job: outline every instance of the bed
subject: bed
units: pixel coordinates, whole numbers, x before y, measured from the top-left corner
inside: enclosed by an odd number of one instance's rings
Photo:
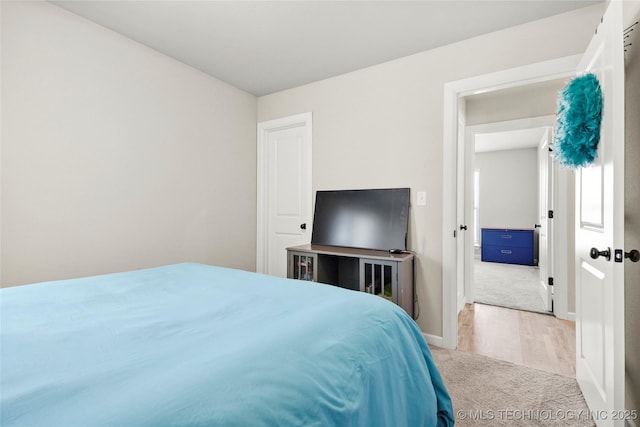
[[[186,263],[136,271],[7,288],[0,290],[0,423],[3,427],[24,426],[155,426],[453,426],[451,401],[418,326],[402,309],[380,297],[325,285],[272,277],[254,273],[199,264]]]

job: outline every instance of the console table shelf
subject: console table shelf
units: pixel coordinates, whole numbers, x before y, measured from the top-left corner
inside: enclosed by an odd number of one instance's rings
[[[307,244],[293,247],[287,248],[288,278],[314,281],[338,286],[349,289],[371,293],[386,298],[400,306],[413,318],[414,308],[414,294],[413,271],[414,255],[410,253],[392,254],[386,251],[369,250]]]

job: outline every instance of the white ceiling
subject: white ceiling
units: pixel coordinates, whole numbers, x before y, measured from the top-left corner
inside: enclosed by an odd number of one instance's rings
[[[602,1],[547,0],[397,1],[154,1],[68,0],[51,2],[172,57],[257,96],[268,94],[352,71],[501,29],[590,5]]]

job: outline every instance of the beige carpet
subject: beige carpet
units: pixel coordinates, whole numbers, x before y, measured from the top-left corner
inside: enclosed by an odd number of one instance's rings
[[[434,358],[452,398],[457,426],[595,426],[578,385],[574,379],[465,352],[448,350],[431,346]]]
[[[474,263],[474,298],[476,302],[504,307],[536,312],[547,313],[539,289],[539,268],[530,266],[485,262],[476,259]]]

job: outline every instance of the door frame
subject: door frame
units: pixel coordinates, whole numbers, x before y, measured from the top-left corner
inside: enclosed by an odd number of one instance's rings
[[[567,220],[569,214],[567,196],[567,187],[568,181],[571,177],[570,173],[565,171],[561,173],[556,162],[552,162],[554,178],[553,185],[553,205],[556,215],[554,222],[555,235],[552,242],[555,262],[554,277],[555,281],[553,313],[559,318],[569,320],[575,320],[575,313],[568,312],[568,290],[567,247],[566,240],[556,237],[569,235]],[[473,147],[476,134],[502,132],[536,128],[552,128],[556,124],[554,115],[550,115],[483,124],[466,126],[465,138],[466,162],[464,166],[467,176],[473,175],[474,169],[472,160],[474,152]],[[473,258],[474,254],[473,241],[465,242],[465,275],[463,279],[464,285],[464,303],[473,303],[475,296],[474,291]],[[467,190],[467,201],[471,205],[465,208],[467,219],[473,216],[473,202],[469,200],[469,194]],[[473,185],[471,180],[467,179],[467,185]],[[460,301],[458,301],[458,310],[460,307]]]
[[[312,112],[308,112],[257,123],[257,210],[256,233],[256,272],[265,274],[268,257],[268,235],[267,218],[269,202],[268,174],[269,168],[269,159],[265,145],[268,140],[268,133],[294,127],[305,126],[305,140],[308,144],[306,164],[310,166],[304,171],[307,179],[307,188],[303,190],[308,192],[309,205],[307,208],[310,215],[313,211],[312,174]]]
[[[536,153],[538,168],[538,212],[537,217],[540,227],[538,234],[538,266],[539,292],[547,311],[553,313],[556,309],[554,302],[554,295],[559,290],[560,282],[556,278],[556,284],[549,284],[549,278],[554,277],[554,270],[555,264],[554,260],[555,252],[554,243],[560,233],[553,221],[554,217],[548,213],[555,210],[554,198],[560,189],[556,188],[554,165],[558,162],[553,162],[551,155],[554,134],[553,127],[545,128],[544,135],[539,142]],[[546,248],[542,244],[541,235],[545,235]],[[541,259],[544,248],[544,263]],[[540,172],[545,171],[545,176]],[[565,231],[565,237],[569,238]]]
[[[457,347],[458,332],[457,309],[457,297],[458,281],[465,279],[457,277],[458,263],[466,261],[458,259],[457,252],[460,239],[456,239],[458,222],[457,211],[457,177],[459,168],[465,166],[459,164],[460,153],[465,144],[464,138],[458,138],[458,115],[460,99],[466,96],[488,91],[537,83],[549,80],[574,76],[576,68],[583,55],[574,55],[465,79],[446,83],[444,87],[443,181],[443,200],[442,245],[443,261],[442,265],[443,323],[442,345],[446,348],[453,349]]]

